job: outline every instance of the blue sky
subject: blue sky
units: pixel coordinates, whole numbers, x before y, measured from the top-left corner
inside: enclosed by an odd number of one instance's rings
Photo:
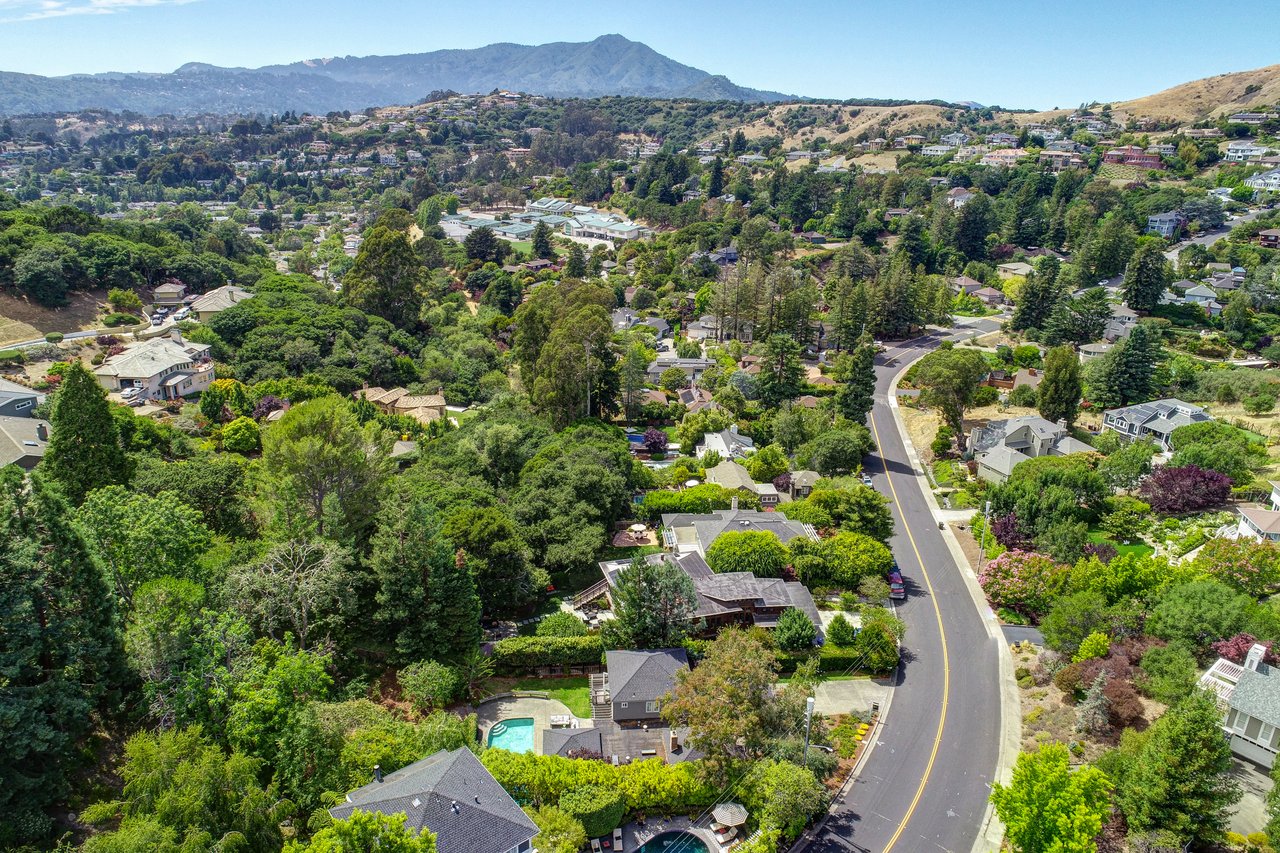
[[[187,61],[253,66],[325,56],[410,53],[504,42],[585,41],[603,33],[619,32],[681,62],[724,75],[742,85],[820,97],[938,98],[1033,108],[1070,107],[1087,100],[1124,100],[1204,76],[1258,67],[1280,61],[1273,39],[1264,39],[1247,16],[1221,14],[1202,0],[1169,0],[1153,6],[1101,0],[1062,2],[970,0],[738,0],[731,2],[660,0],[620,3],[405,0],[0,0],[0,70],[44,74],[110,71],[170,71]]]

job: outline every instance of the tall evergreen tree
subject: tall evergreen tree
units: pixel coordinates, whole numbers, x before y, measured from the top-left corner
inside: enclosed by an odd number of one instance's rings
[[[1154,310],[1170,281],[1169,264],[1163,254],[1161,243],[1153,240],[1143,240],[1134,253],[1125,273],[1124,284],[1126,303],[1133,310],[1147,313]]]
[[[1140,323],[1131,332],[1129,337],[1116,345],[1104,358],[1092,373],[1088,390],[1091,401],[1106,408],[1113,408],[1146,401],[1154,396],[1156,367],[1161,353],[1159,341],[1145,324]]]
[[[461,552],[455,553],[442,532],[441,524],[429,503],[409,486],[399,484],[396,493],[385,504],[382,520],[371,541],[370,569],[377,580],[378,620],[388,640],[394,644],[396,656],[401,663],[427,659],[458,661],[477,648],[479,642],[481,607],[474,581]]]
[[[767,342],[765,359],[761,364],[759,383],[761,399],[767,406],[776,406],[785,401],[793,399],[800,394],[803,374],[800,362],[800,346],[791,336],[783,334],[773,334]]]
[[[374,227],[362,244],[350,271],[343,280],[345,298],[351,305],[383,318],[400,328],[412,328],[418,325],[422,299],[419,289],[423,279],[423,267],[406,233],[379,225]]]
[[[984,260],[987,255],[987,238],[995,230],[997,223],[991,200],[985,193],[977,192],[961,209],[958,217],[956,231],[956,248],[970,260]]]
[[[694,618],[697,608],[697,594],[690,577],[675,565],[665,561],[654,563],[639,558],[619,574],[615,595],[617,600],[616,617],[608,623],[607,639],[610,645],[644,649],[668,648],[679,645],[698,624]]]
[[[1061,294],[1053,277],[1032,273],[1018,301],[1010,326],[1016,330],[1035,328],[1039,329],[1043,327],[1061,298]]]
[[[1171,708],[1154,724],[1118,782],[1117,799],[1131,829],[1140,832],[1163,830],[1174,833],[1178,838],[1208,844],[1220,840],[1227,827],[1229,810],[1238,801],[1240,790],[1234,778],[1231,749],[1221,730],[1222,715],[1212,696],[1202,691],[1196,691]]]
[[[553,259],[555,255],[552,239],[552,230],[545,222],[539,222],[535,227],[531,237],[531,247],[535,257],[543,259]]]
[[[1037,391],[1037,407],[1043,418],[1054,422],[1065,420],[1069,425],[1075,420],[1082,394],[1082,384],[1077,354],[1069,345],[1052,348],[1045,356],[1044,374]]]
[[[724,193],[724,162],[718,155],[713,161],[708,181],[708,188],[707,193],[709,198],[716,198]]]
[[[50,423],[52,433],[40,468],[59,485],[73,505],[81,504],[88,492],[100,487],[128,482],[129,464],[120,443],[118,431],[103,390],[89,370],[79,362],[73,362],[63,375],[61,385],[55,397]]]
[[[865,426],[867,417],[872,407],[876,380],[874,365],[875,346],[869,335],[864,334],[850,354],[840,356],[836,359],[834,375],[837,380],[843,383],[837,390],[835,397],[835,408],[842,416]]]
[[[101,570],[70,520],[71,514],[64,501],[39,473],[28,477],[12,465],[0,472],[0,624],[0,716],[6,735],[0,739],[0,807],[6,816],[0,823],[0,844],[5,847],[32,840],[49,829],[42,809],[66,793],[80,740],[92,729],[95,712],[123,676],[123,652],[112,595]]]
[[[586,266],[585,257],[583,250],[579,244],[574,243],[570,248],[564,271],[565,278],[580,278],[584,276],[586,272]]]

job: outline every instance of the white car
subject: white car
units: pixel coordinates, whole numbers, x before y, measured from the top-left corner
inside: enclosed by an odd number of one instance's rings
[[[172,315],[172,319],[176,321],[184,320],[190,316],[190,308],[184,308],[179,310]]]
[[[132,401],[140,397],[142,389],[137,387],[129,387],[121,390],[120,393],[121,398],[126,401]]]

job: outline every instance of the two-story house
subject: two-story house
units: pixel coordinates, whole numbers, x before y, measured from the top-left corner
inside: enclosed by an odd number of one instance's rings
[[[1064,456],[1075,453],[1091,452],[1093,448],[1070,435],[1065,423],[1054,423],[1038,416],[1025,416],[1017,418],[993,421],[973,430],[970,440],[970,449],[977,463],[977,474],[984,479],[997,484],[1004,483],[1018,464],[1029,459],[1047,456]]]
[[[1270,769],[1280,751],[1280,670],[1264,661],[1268,649],[1261,644],[1255,644],[1250,649],[1242,665],[1221,657],[1200,678],[1199,687],[1213,693],[1224,712],[1223,731],[1229,738],[1232,751],[1238,756]]]
[[[145,399],[170,400],[198,395],[208,387],[213,378],[214,368],[209,355],[210,345],[187,341],[175,330],[167,337],[155,338],[130,346],[123,352],[105,359],[94,371],[100,384],[109,391],[116,392],[137,388],[139,396]]]
[[[1153,440],[1165,451],[1170,451],[1170,436],[1175,429],[1185,425],[1214,420],[1203,408],[1174,398],[1173,397],[1104,411],[1103,429],[1113,431],[1122,438],[1129,441],[1148,439]]]
[[[614,650],[606,652],[606,676],[604,682],[612,708],[612,719],[618,723],[653,721],[659,720],[663,697],[675,687],[678,671],[688,668],[689,664],[685,649],[672,649],[632,651]]]

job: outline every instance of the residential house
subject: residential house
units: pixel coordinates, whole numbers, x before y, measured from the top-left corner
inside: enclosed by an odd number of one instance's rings
[[[1160,236],[1167,239],[1175,239],[1186,224],[1186,219],[1180,211],[1169,211],[1153,215],[1147,217],[1146,233]]]
[[[763,509],[777,508],[780,497],[778,490],[770,483],[756,483],[744,466],[730,458],[726,458],[714,467],[705,470],[706,481],[732,491],[741,490],[758,497]]]
[[[685,406],[687,413],[695,413],[704,409],[717,407],[713,399],[713,394],[707,389],[695,385],[677,392],[677,397],[680,403]]]
[[[1239,512],[1240,520],[1237,527],[1237,535],[1242,535],[1259,542],[1280,543],[1280,511],[1250,507],[1240,507]],[[1273,496],[1275,488],[1273,484]]]
[[[821,618],[810,592],[802,583],[773,578],[758,578],[750,572],[713,573],[702,554],[695,551],[669,552],[649,555],[643,559],[652,564],[665,563],[681,568],[692,580],[697,596],[697,607],[692,618],[701,621],[707,634],[713,634],[723,626],[742,625],[775,628],[780,615],[790,609],[800,610],[808,617],[822,637]],[[599,563],[604,578],[603,591],[611,600],[620,573],[630,567],[631,559]],[[774,512],[769,517],[781,517]]]
[[[186,285],[176,280],[171,279],[165,281],[153,289],[152,299],[154,306],[161,307],[176,308],[183,305],[186,292]]]
[[[1113,431],[1126,440],[1151,438],[1165,451],[1170,451],[1170,435],[1176,428],[1193,423],[1206,422],[1214,419],[1201,408],[1175,398],[1168,398],[1104,411],[1103,429]]]
[[[955,146],[944,144],[934,144],[925,146],[921,150],[921,154],[925,156],[934,157],[938,157],[945,156],[951,153],[955,150]]]
[[[1240,123],[1252,125],[1259,125],[1271,119],[1278,118],[1276,113],[1242,112],[1233,114],[1228,117],[1228,121],[1232,123]]]
[[[222,311],[241,301],[252,297],[251,293],[235,285],[228,284],[209,291],[192,301],[189,307],[190,312],[201,322],[205,322]]]
[[[910,215],[911,213],[910,209],[904,208],[889,208],[884,215],[884,220],[889,221]]]
[[[742,154],[735,159],[739,164],[751,166],[757,165],[761,165],[768,162],[768,158],[756,153]]]
[[[50,427],[48,422],[28,416],[13,416],[5,415],[0,417],[0,466],[17,465],[25,470],[32,470],[41,460],[47,447],[50,435]]]
[[[702,441],[695,447],[695,456],[700,459],[706,456],[707,452],[717,452],[722,459],[736,459],[744,457],[755,451],[754,442],[751,438],[740,434],[736,423],[731,425],[726,429],[719,432],[705,434]]]
[[[948,205],[954,209],[958,209],[962,207],[974,197],[975,193],[967,188],[961,187],[955,187],[948,191],[946,195],[946,201]]]
[[[970,161],[988,153],[991,150],[989,146],[984,144],[976,145],[965,145],[958,148],[953,159],[955,161]]]
[[[1229,162],[1241,162],[1261,157],[1267,153],[1268,147],[1251,140],[1233,140],[1227,144],[1223,160]]]
[[[1280,248],[1280,229],[1266,229],[1258,233],[1258,241],[1260,246],[1267,248]]]
[[[1120,303],[1114,303],[1111,307],[1111,317],[1108,321],[1102,337],[1109,342],[1114,342],[1128,336],[1138,321],[1138,314],[1127,306]]]
[[[691,552],[705,556],[706,551],[719,535],[728,531],[752,531],[774,533],[784,545],[798,537],[805,537],[817,542],[817,533],[811,525],[790,520],[780,513],[738,509],[735,501],[732,509],[714,511],[708,514],[667,514],[662,517],[663,543],[669,549],[681,554]]]
[[[1183,296],[1184,303],[1197,305],[1202,308],[1211,316],[1218,316],[1224,308],[1218,301],[1218,294],[1211,288],[1202,284],[1197,284],[1186,291]]]
[[[1246,186],[1258,191],[1280,192],[1280,168],[1275,168],[1267,171],[1256,174],[1244,180]]]
[[[1158,143],[1147,146],[1146,153],[1153,154],[1163,157],[1171,157],[1176,155],[1177,151],[1176,146],[1170,143]]]
[[[1239,757],[1270,769],[1280,751],[1280,670],[1266,663],[1267,648],[1261,644],[1253,644],[1242,665],[1220,657],[1200,678],[1199,687],[1214,694],[1224,712],[1223,731],[1229,739],[1232,752]]]
[[[1109,343],[1095,343],[1082,345],[1079,349],[1079,359],[1082,364],[1102,358],[1112,349],[1114,345]]]
[[[1004,304],[1005,300],[1005,296],[1003,292],[995,288],[987,287],[983,287],[973,292],[973,295],[989,306],[996,306]]]
[[[790,482],[789,495],[794,500],[801,500],[808,497],[821,476],[818,472],[809,470],[794,471],[790,476]]]
[[[438,394],[426,395],[411,395],[405,388],[384,389],[376,386],[362,388],[353,393],[353,398],[357,400],[367,400],[385,414],[407,416],[425,425],[445,417],[446,403],[444,396]]]
[[[941,142],[952,147],[958,147],[968,142],[970,138],[966,133],[957,131],[941,136]]]
[[[678,672],[689,667],[687,654],[683,648],[674,649],[630,651],[624,650],[606,651],[606,673],[604,681],[612,708],[612,719],[616,722],[659,721],[662,698],[675,687]]]
[[[1008,146],[1012,147],[1018,145],[1018,137],[1007,133],[1000,132],[987,135],[986,142],[991,145]]]
[[[405,816],[405,827],[418,832],[428,830],[434,834],[439,853],[532,853],[532,840],[540,830],[469,749],[462,747],[454,750],[443,750],[384,776],[375,765],[374,781],[347,794],[346,801],[330,809],[330,815],[336,819],[348,819],[356,811]]]
[[[647,376],[650,381],[657,382],[665,371],[672,368],[677,368],[684,372],[692,384],[699,382],[704,372],[710,368],[718,366],[718,362],[709,358],[682,358],[673,353],[660,353],[655,360],[647,367]]]
[[[1109,150],[1103,155],[1103,162],[1109,164],[1117,164],[1137,167],[1143,169],[1165,169],[1164,164],[1158,154],[1149,153],[1139,146],[1118,146]]]
[[[31,417],[34,408],[44,402],[47,395],[6,379],[0,378],[0,416],[11,417]]]
[[[1030,275],[1034,272],[1034,268],[1030,264],[1015,261],[999,264],[997,267],[997,273],[1000,279],[1006,279],[1018,276],[1026,277]]]
[[[210,345],[186,341],[176,330],[170,336],[150,339],[127,347],[123,352],[106,358],[94,371],[99,381],[108,391],[119,392],[131,388],[138,388],[143,399],[171,400],[198,395],[208,387],[213,378],[213,364],[209,355]]]
[[[967,276],[962,275],[952,279],[952,284],[958,293],[966,295],[972,295],[978,290],[984,287],[983,283],[971,278]]]
[[[817,245],[826,243],[826,236],[817,231],[805,231],[796,235],[803,241],[810,244]]]
[[[1043,150],[1038,157],[1038,163],[1047,167],[1049,171],[1057,173],[1069,169],[1082,169],[1086,167],[1086,163],[1080,155],[1069,151]]]
[[[1021,148],[1003,148],[990,151],[979,160],[981,165],[997,167],[1013,167],[1027,153]]]
[[[1064,422],[1054,423],[1038,416],[1026,416],[1017,418],[993,421],[974,429],[971,436],[970,450],[977,462],[977,475],[991,482],[999,484],[1007,480],[1016,465],[1029,459],[1047,456],[1060,456],[1093,451],[1092,447],[1072,437]]]

